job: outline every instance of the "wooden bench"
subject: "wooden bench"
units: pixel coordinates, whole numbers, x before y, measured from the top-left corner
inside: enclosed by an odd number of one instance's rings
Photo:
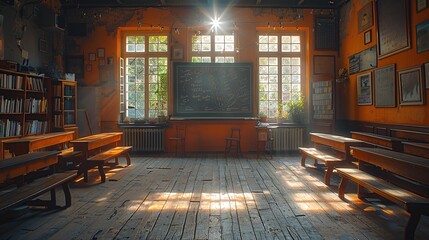
[[[79,171],[78,174],[82,173],[95,166],[97,166],[100,174],[101,180],[101,182],[105,182],[105,175],[103,167],[105,163],[109,160],[114,158],[115,160],[115,164],[118,164],[118,158],[122,156],[126,158],[127,162],[127,166],[131,164],[131,159],[129,153],[129,151],[133,148],[130,146],[118,146],[105,151],[104,151],[89,158],[81,164],[83,166],[79,167]]]
[[[66,208],[71,206],[71,195],[69,187],[69,182],[76,178],[76,171],[70,171],[68,172],[58,173],[37,179],[28,184],[25,184],[2,195],[0,195],[0,213],[6,210],[28,202],[30,202],[30,205],[44,206],[49,209],[56,208]],[[62,206],[57,206],[56,199],[56,192],[55,188],[61,186],[65,196],[65,205],[61,207]],[[50,201],[43,201],[39,200],[32,204],[30,201],[31,200],[47,192],[50,191]]]
[[[421,196],[385,181],[385,180],[374,176],[368,173],[358,169],[346,168],[336,168],[337,173],[342,177],[338,190],[338,194],[340,198],[344,198],[345,190],[347,184],[349,180],[356,182],[359,185],[379,195],[384,198],[397,204],[411,214],[405,229],[405,239],[413,239],[415,230],[418,224],[421,214],[429,215],[429,199]],[[358,198],[362,198],[362,194],[358,194]]]
[[[324,182],[326,185],[330,185],[330,179],[333,172],[334,168],[344,161],[344,159],[339,158],[322,151],[315,148],[309,148],[299,147],[299,150],[302,156],[301,161],[301,166],[305,167],[305,161],[307,157],[311,157],[312,158],[316,161],[315,166],[317,164],[317,160],[323,161],[326,167],[327,167],[324,178]]]
[[[60,152],[58,155],[58,163],[59,167],[61,170],[65,170],[69,169],[67,166],[70,161],[73,165],[73,168],[75,168],[77,164],[78,164],[82,161],[81,158],[82,154],[81,151],[75,151],[73,147],[69,147],[60,151]]]

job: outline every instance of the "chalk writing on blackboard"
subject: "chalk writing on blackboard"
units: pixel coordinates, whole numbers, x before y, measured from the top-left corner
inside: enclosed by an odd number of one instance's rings
[[[178,62],[174,64],[174,106],[173,117],[188,117],[192,118],[205,117],[253,117],[253,88],[252,67],[252,63],[230,63],[226,64],[214,63],[182,63]]]

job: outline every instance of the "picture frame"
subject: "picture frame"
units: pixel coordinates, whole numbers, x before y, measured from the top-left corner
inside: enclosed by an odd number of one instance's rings
[[[374,70],[374,107],[396,107],[396,78],[395,63],[387,66]]]
[[[113,64],[113,57],[108,57],[107,60],[107,64],[109,65]]]
[[[331,75],[335,77],[335,56],[331,55],[314,55],[313,58],[313,74],[316,75]]]
[[[429,89],[429,62],[427,64],[426,62],[423,66],[425,79],[425,88],[428,89]]]
[[[427,8],[428,2],[428,0],[416,0],[416,12],[419,12],[426,8]]]
[[[46,39],[40,38],[39,41],[39,51],[43,53],[47,53],[48,51],[48,44]]]
[[[358,31],[359,33],[364,31],[373,26],[373,1],[371,1],[364,5],[358,12]]]
[[[177,48],[173,48],[172,53],[172,59],[175,60],[182,60],[184,56],[184,50],[185,49],[181,48],[175,47]]]
[[[410,40],[409,17],[408,13],[409,7],[409,0],[398,0],[394,1],[388,0],[376,0],[377,12],[378,38],[377,36],[378,44],[378,58],[381,59],[405,50],[411,48]]]
[[[88,55],[89,61],[95,61],[96,60],[96,56],[95,53],[89,53],[89,57]]]
[[[367,73],[361,74],[357,76],[357,105],[372,105],[372,86],[371,71]]]
[[[427,20],[425,21],[420,23],[416,25],[416,49],[417,53],[419,53],[424,52],[429,50],[429,20]]]
[[[105,49],[103,48],[98,48],[97,51],[97,57],[100,58],[104,58],[105,56]]]
[[[66,64],[65,68],[67,73],[74,73],[76,79],[82,79],[84,76],[84,56],[80,55],[76,56],[67,56],[66,59]]]
[[[415,67],[407,69],[398,71],[398,75],[399,97],[399,105],[422,105],[424,101],[422,86],[421,67]]]
[[[367,30],[369,31],[364,32],[364,43],[365,45],[371,43],[372,39],[372,34],[371,30]]]
[[[106,65],[106,62],[105,58],[99,58],[99,64],[97,65],[102,66]]]

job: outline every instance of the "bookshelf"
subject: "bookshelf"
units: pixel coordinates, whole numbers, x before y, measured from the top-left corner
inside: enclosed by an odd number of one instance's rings
[[[49,131],[48,110],[48,96],[47,90],[49,87],[49,80],[44,77],[36,75],[17,72],[9,70],[0,69],[0,139],[23,136],[25,135],[42,134]]]
[[[77,122],[77,86],[76,82],[72,81],[60,80],[56,80],[52,82],[53,99],[53,103],[52,125],[54,130],[63,130],[71,128],[76,126]]]

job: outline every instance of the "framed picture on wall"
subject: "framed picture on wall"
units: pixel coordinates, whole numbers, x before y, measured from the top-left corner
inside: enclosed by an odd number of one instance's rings
[[[429,63],[425,63],[424,66],[424,71],[425,81],[425,85],[426,89],[429,89]]]
[[[423,52],[429,50],[429,20],[427,20],[423,22],[416,25],[416,45],[417,53]]]
[[[377,8],[378,38],[378,53],[379,59],[386,57],[410,48],[411,46],[410,41],[409,18],[408,13],[409,5],[409,1],[405,0],[377,0],[376,2]]]
[[[413,68],[407,69],[399,71],[398,72],[399,84],[398,82],[399,88],[399,101],[400,105],[423,105],[422,77],[421,79],[421,67],[415,67]]]
[[[427,8],[428,0],[416,0],[416,11],[419,12],[426,8]]]
[[[97,51],[97,57],[100,58],[104,58],[105,56],[105,49],[103,48],[98,48]]]
[[[331,55],[314,55],[313,58],[313,74],[316,75],[330,75],[335,76],[335,56]]]
[[[373,26],[373,1],[370,1],[370,2],[363,6],[358,12],[358,31],[359,33],[366,30],[372,26]]]
[[[172,55],[172,59],[175,60],[182,60],[184,56],[184,52],[183,48],[181,48],[175,47],[174,49],[173,47]]]
[[[372,103],[372,91],[371,76],[371,72],[367,73],[365,73],[357,76],[357,104],[360,105],[371,105]]]
[[[376,107],[396,107],[396,78],[395,63],[387,66],[374,70],[374,98],[375,96],[374,105]]]
[[[370,38],[372,38],[371,34],[371,30],[369,30],[365,32],[364,35],[364,43],[365,45],[371,43],[372,39]]]

